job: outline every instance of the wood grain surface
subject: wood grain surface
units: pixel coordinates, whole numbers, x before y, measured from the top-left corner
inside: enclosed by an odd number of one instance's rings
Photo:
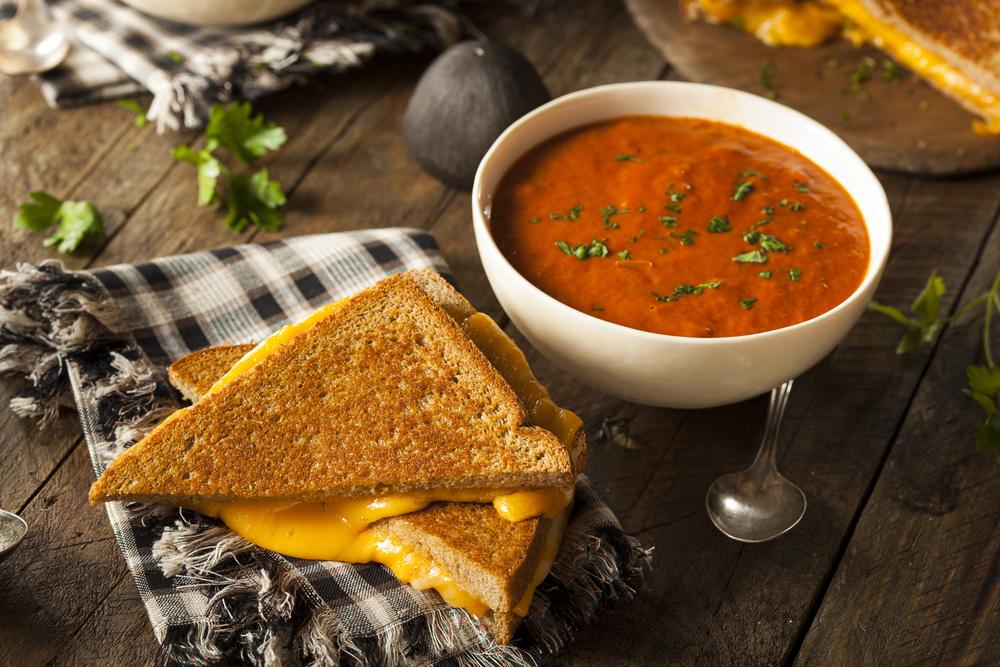
[[[92,200],[104,212],[110,234],[103,243],[66,261],[72,267],[98,266],[279,236],[403,224],[432,230],[467,296],[517,338],[557,400],[582,414],[593,447],[588,471],[626,526],[656,551],[642,591],[588,628],[557,661],[566,665],[997,664],[1000,626],[1000,464],[976,452],[971,438],[978,410],[961,392],[965,366],[977,355],[977,322],[951,325],[938,343],[903,358],[892,354],[899,330],[886,319],[867,314],[839,348],[796,383],[784,425],[779,467],[805,490],[811,504],[802,525],[771,544],[743,546],[721,537],[704,514],[704,493],[714,477],[750,463],[767,409],[763,398],[712,410],[684,411],[646,408],[604,396],[563,374],[532,350],[508,323],[489,289],[474,247],[468,193],[448,189],[421,172],[406,155],[399,128],[405,103],[430,55],[401,62],[387,58],[353,74],[319,79],[261,102],[259,109],[285,127],[290,140],[267,164],[290,194],[285,227],[276,235],[229,232],[218,209],[196,207],[194,172],[168,158],[174,144],[197,139],[186,133],[162,136],[132,126],[130,115],[112,104],[61,111],[48,110],[31,81],[0,77],[0,219],[9,219],[31,189]],[[32,527],[24,546],[0,566],[0,665],[139,665],[151,663],[158,648],[103,511],[85,503],[92,474],[74,416],[68,413],[43,430],[0,409],[0,506],[19,510]],[[1000,264],[1000,175],[931,180],[882,171],[897,227],[894,249],[877,298],[896,305],[910,302],[935,267],[948,283],[945,307],[982,288]],[[554,96],[604,82],[678,77],[614,0],[583,3],[545,2],[530,16],[501,3],[477,9],[476,22],[490,35],[520,49],[538,68]],[[0,266],[49,258],[38,237],[18,231],[0,223]],[[607,441],[600,436],[609,419],[626,429],[628,437]],[[0,400],[6,400],[18,383],[0,382]]]
[[[772,48],[736,27],[683,20],[679,0],[624,0],[642,32],[684,79],[742,89],[759,95],[776,94],[779,101],[805,113],[835,131],[872,166],[918,174],[946,175],[988,170],[1000,166],[1000,136],[984,137],[972,132],[973,115],[910,72],[893,82],[883,80],[885,54],[870,46],[857,48],[845,40],[835,40],[814,48]],[[852,90],[852,72],[867,58],[872,58],[876,66],[860,89]],[[773,84],[766,88],[762,81],[762,71],[767,66]]]

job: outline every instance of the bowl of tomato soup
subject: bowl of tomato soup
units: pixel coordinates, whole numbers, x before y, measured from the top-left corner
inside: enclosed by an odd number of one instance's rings
[[[797,111],[758,96],[720,87],[680,82],[643,82],[596,87],[559,98],[519,119],[498,138],[480,165],[473,188],[473,219],[478,248],[490,284],[514,324],[541,353],[585,382],[624,399],[651,405],[693,408],[731,403],[754,396],[804,372],[832,350],[861,315],[877,287],[891,245],[891,216],[883,188],[862,160],[832,132]]]

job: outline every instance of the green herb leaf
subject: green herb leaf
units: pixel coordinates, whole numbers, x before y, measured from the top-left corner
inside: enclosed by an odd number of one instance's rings
[[[540,216],[534,216],[528,220],[528,223],[533,225],[538,224],[542,221]]]
[[[757,301],[757,297],[749,297],[739,301],[739,305],[744,309],[748,310],[752,308]]]
[[[694,244],[694,238],[698,233],[692,229],[688,228],[685,232],[681,233],[671,232],[669,236],[679,239],[682,245],[689,246]]]
[[[809,187],[804,183],[798,181],[794,181],[794,188],[799,192],[807,193],[811,191]]]
[[[632,162],[641,163],[644,161],[642,159],[636,156],[629,154],[621,153],[615,156],[615,160],[619,162],[631,161]]]
[[[62,201],[42,192],[33,192],[29,194],[34,203],[23,203],[13,220],[13,225],[18,228],[33,231],[41,231],[57,224],[55,232],[44,240],[43,244],[47,247],[55,247],[56,251],[63,254],[76,250],[86,238],[99,236],[103,230],[103,221],[99,213],[89,201]]]
[[[602,216],[602,220],[603,224],[606,229],[615,229],[620,227],[620,224],[612,221],[612,216],[619,214],[626,214],[631,213],[631,209],[619,209],[610,204],[599,209]]]
[[[144,127],[148,122],[146,112],[140,104],[136,100],[130,99],[123,99],[116,102],[118,106],[135,114],[134,119],[134,123],[135,127],[140,128]]]
[[[708,231],[711,233],[721,233],[730,231],[731,228],[729,220],[727,216],[712,216],[707,227]]]
[[[566,242],[558,239],[555,244],[563,253],[578,258],[576,259],[585,260],[594,257],[604,257],[608,255],[609,251],[606,245],[602,242],[593,239],[590,244],[583,244],[572,246]]]
[[[659,220],[664,226],[669,228],[676,227],[677,223],[677,219],[675,216],[671,216],[663,215],[664,216],[659,216]]]
[[[769,215],[773,214],[774,210],[774,207],[770,205],[765,205],[767,206],[762,207],[761,212],[764,215]]]
[[[754,184],[748,181],[744,181],[737,184],[736,188],[731,196],[731,200],[738,201],[743,199],[754,191]]]
[[[222,165],[212,152],[215,147],[215,141],[209,141],[206,148],[196,151],[183,144],[176,147],[173,152],[173,159],[197,166],[198,195],[198,204],[202,206],[210,204],[216,200],[216,188],[220,177],[224,169]]]
[[[252,116],[252,106],[248,103],[234,103],[224,107],[214,104],[205,132],[206,140],[213,140],[230,151],[241,161],[248,164],[261,157],[268,151],[280,148],[285,142],[287,137],[284,130],[272,122],[265,120],[262,115]]]
[[[669,195],[669,199],[673,202],[679,202],[684,200],[686,196],[686,192],[670,192]]]
[[[549,218],[553,220],[570,221],[575,221],[579,219],[581,211],[585,208],[580,204],[576,204],[570,208],[566,214],[564,215],[555,212],[549,213]]]
[[[753,251],[745,252],[733,257],[733,261],[740,263],[755,263],[762,264],[767,262],[767,256],[762,250],[755,250]]]
[[[798,268],[791,268],[788,273],[790,281],[799,281],[801,277],[802,273],[802,269]]]
[[[792,249],[775,236],[764,234],[760,234],[760,238],[759,242],[763,250],[770,252],[784,253],[788,252]]]
[[[758,273],[759,277],[766,279],[770,279],[773,275],[771,271],[763,271]]]
[[[927,320],[934,320],[938,319],[942,297],[945,291],[945,285],[943,279],[933,271],[924,288],[911,305],[911,310],[922,317]]]
[[[573,255],[573,252],[571,248],[568,243],[562,240],[556,240],[555,244],[563,253],[569,255]]]
[[[665,204],[664,208],[678,214],[682,212],[681,206],[677,204]]]
[[[715,289],[722,285],[722,280],[712,280],[694,285],[681,283],[676,286],[671,295],[661,295],[654,292],[652,294],[655,300],[662,302],[672,302],[689,295],[700,295],[707,289]]]
[[[813,245],[816,249],[824,249],[825,245],[821,242],[814,242]]]
[[[623,250],[623,251],[616,253],[616,256],[620,258],[622,260],[628,260],[632,258],[628,249]]]
[[[803,203],[799,202],[794,202],[789,205],[790,210],[795,211],[802,211],[807,207]]]
[[[248,225],[252,223],[267,231],[276,231],[281,227],[283,216],[281,208],[286,202],[286,198],[278,182],[269,178],[267,169],[263,168],[249,176],[242,174],[234,174],[229,176],[228,204],[229,208],[226,220],[227,226],[238,232],[244,231]]]

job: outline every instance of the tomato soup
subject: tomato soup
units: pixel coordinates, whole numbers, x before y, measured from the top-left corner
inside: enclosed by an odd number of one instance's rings
[[[576,309],[612,322],[646,331],[692,337],[736,336],[776,329],[814,318],[845,300],[861,283],[869,263],[869,241],[861,213],[849,195],[830,175],[796,151],[748,130],[707,120],[650,116],[629,116],[578,128],[550,139],[527,153],[505,175],[492,201],[491,230],[500,250],[520,273],[551,296]]]

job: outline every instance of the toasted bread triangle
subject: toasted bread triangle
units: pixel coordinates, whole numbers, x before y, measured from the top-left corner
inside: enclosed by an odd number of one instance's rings
[[[491,506],[466,503],[441,503],[413,513],[381,520],[372,525],[373,530],[442,565],[462,588],[487,603],[491,610],[479,618],[499,643],[509,643],[522,618],[512,611],[530,586],[553,523],[550,519],[536,518],[514,523],[502,519]],[[175,362],[169,369],[170,382],[188,399],[196,403],[226,371],[255,346],[245,344],[212,347],[195,352]]]
[[[128,499],[181,502],[185,499],[278,499],[313,501],[337,497],[439,490],[516,489],[567,486],[573,483],[572,467],[566,450],[551,432],[526,424],[526,414],[516,394],[450,316],[430,298],[413,274],[398,274],[363,291],[308,330],[296,335],[232,382],[191,407],[176,412],[142,440],[117,458],[91,487],[90,501]]]

